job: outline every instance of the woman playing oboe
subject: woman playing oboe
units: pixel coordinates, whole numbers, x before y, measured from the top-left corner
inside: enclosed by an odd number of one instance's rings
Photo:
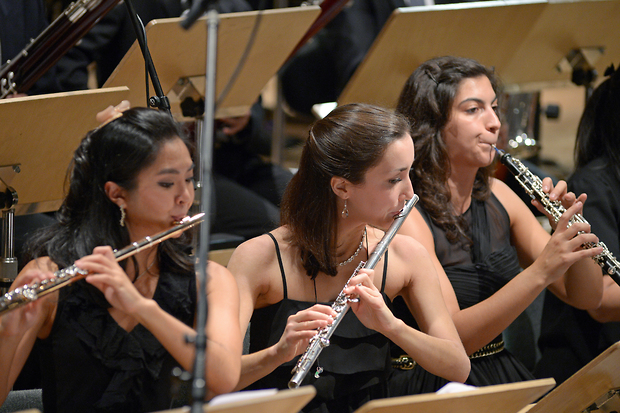
[[[74,154],[68,193],[58,213],[58,223],[38,234],[32,241],[32,259],[18,276],[12,288],[49,278],[54,271],[74,264],[90,273],[85,279],[58,290],[0,317],[0,402],[4,400],[34,346],[41,370],[44,412],[142,412],[169,409],[173,400],[171,381],[173,367],[179,365],[186,370],[193,370],[194,348],[184,338],[193,337],[197,297],[197,283],[191,251],[191,236],[186,232],[117,264],[112,248],[118,249],[171,228],[175,222],[186,216],[194,198],[194,167],[188,144],[175,123],[167,114],[149,109],[128,109],[105,125],[87,134]],[[209,306],[207,329],[206,385],[211,394],[231,391],[238,381],[242,348],[238,319],[238,293],[233,276],[223,267],[210,262],[208,266],[209,280],[206,288]]]
[[[240,320],[243,332],[250,323],[250,353],[242,358],[242,373],[238,388],[286,388],[298,355],[302,354],[317,330],[329,325],[335,314],[329,305],[338,295],[360,262],[366,260],[407,200],[414,196],[408,174],[414,159],[408,123],[404,118],[382,109],[366,105],[347,105],[338,108],[312,126],[301,156],[299,170],[287,188],[282,205],[281,226],[270,233],[247,241],[236,249],[228,265],[240,288]],[[464,381],[469,373],[469,362],[442,299],[440,287],[431,260],[423,247],[412,238],[396,235],[374,270],[363,269],[351,280],[345,293],[359,297],[331,337],[331,344],[322,351],[313,370],[302,384],[312,383],[318,390],[317,397],[305,408],[305,412],[351,412],[368,400],[387,396],[387,376],[390,366],[388,339],[399,344],[407,353],[436,374],[452,381]],[[407,326],[393,315],[387,304],[397,295],[402,295],[422,329],[418,331]]]
[[[455,57],[441,57],[423,63],[409,78],[400,96],[397,111],[410,118],[416,156],[412,173],[413,186],[421,200],[401,229],[401,233],[410,235],[424,245],[430,253],[441,282],[443,296],[468,354],[472,359],[468,383],[479,386],[519,381],[533,378],[530,372],[503,347],[502,332],[545,288],[565,301],[581,308],[597,308],[602,297],[602,279],[599,266],[589,257],[601,253],[601,248],[581,249],[584,242],[597,242],[597,238],[584,223],[567,226],[572,215],[580,211],[586,195],[575,198],[562,180],[554,187],[550,178],[543,179],[541,190],[549,194],[551,200],[560,200],[567,210],[557,224],[550,216],[555,233],[551,236],[541,227],[525,203],[504,183],[491,177],[500,123],[497,113],[498,97],[497,78],[491,70],[473,60]],[[445,383],[443,379],[430,375],[420,366],[410,371],[394,371],[391,388],[396,395],[435,391]],[[399,315],[407,317],[408,310],[402,303],[394,302]]]

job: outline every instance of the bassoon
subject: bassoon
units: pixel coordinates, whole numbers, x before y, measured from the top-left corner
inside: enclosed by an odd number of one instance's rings
[[[0,100],[11,94],[26,93],[44,73],[48,70],[65,54],[107,13],[121,0],[75,0],[42,32],[34,39],[16,56],[3,65],[0,69]]]

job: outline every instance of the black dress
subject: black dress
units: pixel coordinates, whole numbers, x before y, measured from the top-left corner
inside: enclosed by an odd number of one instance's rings
[[[314,377],[314,368],[306,377],[301,385],[312,384],[317,390],[317,396],[301,411],[315,413],[322,412],[341,413],[352,412],[369,400],[387,397],[387,376],[390,368],[389,349],[389,341],[381,334],[363,326],[352,311],[348,311],[330,339],[330,345],[322,350],[317,362],[324,370],[318,379]],[[288,299],[286,278],[277,241],[272,237],[275,244],[283,282],[283,300],[270,306],[254,310],[250,326],[250,354],[274,345],[281,337],[289,316],[313,306],[316,302],[306,302]],[[260,389],[271,388],[286,389],[292,376],[291,372],[299,357],[292,360],[276,368],[273,372],[250,385],[248,389]],[[381,289],[385,301],[389,302],[383,292],[387,269],[387,252]]]
[[[119,326],[105,307],[99,305],[84,280],[59,290],[60,297],[52,331],[47,339],[37,340],[43,381],[43,404],[45,413],[62,412],[146,412],[168,409],[173,406],[183,405],[182,401],[176,402],[172,394],[171,370],[178,364],[153,335],[139,323],[130,333]],[[162,268],[157,287],[153,298],[161,308],[189,326],[193,325],[196,297],[196,282],[194,274],[174,275]]]
[[[430,217],[419,205],[417,206],[433,233],[436,253],[454,289],[460,308],[467,308],[488,298],[500,289],[521,271],[516,251],[510,243],[510,223],[508,214],[497,198],[492,194],[487,201],[479,201],[472,198],[471,206],[463,215],[469,226],[468,235],[473,239],[473,245],[470,249],[462,243],[453,244],[448,241],[443,231],[433,223]],[[478,357],[471,356],[471,371],[466,383],[475,386],[493,385],[534,379],[532,375],[524,365],[507,350],[503,349],[495,354]],[[390,379],[390,396],[398,396],[436,391],[449,381],[431,374],[417,365],[411,370],[393,369]],[[394,301],[394,314],[417,329],[416,323],[403,300],[399,296]],[[503,347],[503,340],[501,334],[487,345],[493,352]],[[397,347],[393,346],[392,357],[398,357],[405,353]]]
[[[564,303],[551,294],[546,294],[544,303],[539,342],[541,357],[534,372],[535,376],[541,378],[552,377],[560,384],[613,344],[620,340],[620,322],[598,323],[586,311],[577,309]],[[577,171],[568,181],[569,189],[576,194],[587,193],[588,199],[584,205],[583,214],[591,226],[591,230],[616,258],[620,257],[620,182],[604,159],[596,159]]]

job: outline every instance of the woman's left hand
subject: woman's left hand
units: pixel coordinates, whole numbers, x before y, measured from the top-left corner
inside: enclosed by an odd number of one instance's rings
[[[104,247],[97,247],[93,250],[93,254],[79,259],[74,263],[77,267],[89,272],[85,279],[89,283],[93,285],[103,292],[106,299],[113,307],[127,314],[132,314],[136,312],[143,297],[117,262],[110,246]]]
[[[350,298],[359,300],[356,302],[350,302],[350,306],[358,318],[366,327],[379,332],[385,331],[396,319],[385,303],[381,293],[374,284],[372,280],[374,277],[374,270],[362,269],[358,274],[350,280],[349,285],[344,291]]]
[[[544,193],[548,194],[550,201],[560,201],[565,209],[569,209],[575,202],[580,201],[583,205],[587,198],[587,194],[582,194],[578,197],[572,192],[568,191],[567,183],[561,179],[554,187],[553,180],[549,177],[543,179],[543,185],[542,189]],[[532,203],[536,208],[548,218],[551,226],[555,231],[557,224],[551,215],[547,212],[539,201],[533,199]]]

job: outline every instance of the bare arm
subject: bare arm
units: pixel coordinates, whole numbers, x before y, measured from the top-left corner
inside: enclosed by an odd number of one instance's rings
[[[232,255],[228,265],[236,280],[239,287],[240,297],[240,320],[241,330],[245,332],[249,324],[254,309],[273,304],[282,299],[280,271],[275,256],[274,244],[267,236],[262,236],[241,244]],[[330,307],[323,305],[316,305],[289,317],[282,337],[275,345],[242,357],[241,377],[236,389],[242,389],[269,374],[279,366],[303,352],[318,329],[325,327],[332,319],[333,311]]]
[[[519,258],[523,268],[534,266],[537,270],[550,275],[549,290],[566,303],[581,309],[597,308],[600,304],[603,290],[600,268],[590,257],[602,252],[600,248],[585,250],[580,247],[585,242],[598,242],[598,238],[590,232],[590,225],[575,223],[567,230],[568,221],[574,214],[581,213],[581,208],[587,197],[583,194],[577,199],[573,193],[567,192],[565,182],[561,181],[554,188],[550,178],[544,178],[543,183],[543,190],[548,191],[551,201],[561,200],[567,210],[564,215],[567,219],[558,222],[557,226],[538,202],[533,203],[547,215],[556,231],[552,236],[546,233],[524,203],[501,181],[495,181],[493,187],[494,192],[500,200],[510,215],[512,241],[519,253]]]
[[[399,236],[392,242],[389,269],[390,279],[386,288],[393,295],[402,295],[419,325],[421,331],[413,328],[394,316],[385,304],[380,292],[372,281],[375,275],[374,271],[362,270],[362,274],[354,277],[351,281],[346,293],[360,295],[360,302],[350,304],[353,310],[364,325],[381,333],[401,348],[424,368],[433,374],[446,378],[447,380],[464,382],[470,373],[470,364],[456,329],[442,298],[441,288],[427,251],[420,245],[408,237]]]
[[[164,311],[154,300],[142,296],[116,262],[111,249],[107,247],[96,247],[93,255],[77,260],[76,265],[91,272],[86,281],[101,289],[109,303],[116,309],[133,318],[149,330],[185,370],[192,371],[194,366],[195,348],[184,340],[186,336],[194,337],[196,333],[194,329]],[[209,277],[207,292],[209,306],[207,328],[207,352],[206,357],[207,387],[211,396],[232,391],[239,377],[242,340],[238,325],[238,294],[233,277],[224,267],[210,262],[208,267]]]
[[[501,289],[485,300],[471,307],[461,310],[459,306],[451,284],[435,254],[433,235],[418,210],[414,209],[401,229],[402,234],[409,235],[416,239],[429,251],[439,278],[445,302],[451,314],[466,351],[470,355],[481,348],[506,329],[553,280],[560,278],[569,265],[566,260],[589,256],[587,251],[573,252],[583,243],[583,238],[572,240],[573,244],[568,244],[580,228],[572,228],[572,232],[562,231],[554,235],[556,239],[537,266],[530,266],[515,277]],[[538,245],[544,249],[550,237],[542,228],[526,206],[505,184],[499,183],[509,192],[507,196],[497,195],[509,213],[512,224],[514,215],[530,216],[532,220],[518,220],[521,231],[517,237],[521,239],[527,237],[532,244]],[[562,245],[565,249],[562,257],[557,251]],[[566,227],[567,218],[562,222]],[[517,206],[516,210],[508,206]]]
[[[4,314],[0,319],[0,371],[4,372],[0,376],[0,405],[3,403],[22,369],[32,349],[37,336],[43,338],[49,331],[53,322],[58,293],[52,293],[40,299]],[[53,272],[56,268],[46,257],[37,261],[32,261],[25,266],[11,286],[12,289],[51,277]]]

